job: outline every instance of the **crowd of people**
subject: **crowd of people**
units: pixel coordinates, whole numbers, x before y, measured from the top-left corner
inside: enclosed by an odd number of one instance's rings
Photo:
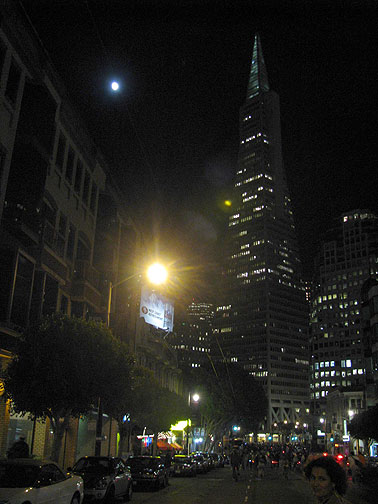
[[[258,444],[243,444],[239,446],[234,446],[230,455],[230,462],[232,465],[232,459],[237,461],[239,466],[245,469],[250,469],[255,471],[257,478],[263,478],[266,467],[271,467],[276,470],[281,470],[285,473],[291,470],[296,470],[300,471],[308,458],[310,453],[309,449],[300,445],[270,445],[263,443]]]

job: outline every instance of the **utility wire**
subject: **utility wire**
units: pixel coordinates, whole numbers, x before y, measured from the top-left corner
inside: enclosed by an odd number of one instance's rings
[[[88,0],[84,0],[85,3],[90,17],[94,28],[101,45],[104,52],[106,56],[109,60],[110,62],[110,58],[105,45],[102,38],[91,10],[89,6],[89,4]]]
[[[235,401],[236,401],[236,397],[235,392],[233,387],[229,370],[228,364],[218,338],[217,333],[215,333],[215,337],[217,344],[222,356],[223,360],[225,364],[227,374],[230,388]]]

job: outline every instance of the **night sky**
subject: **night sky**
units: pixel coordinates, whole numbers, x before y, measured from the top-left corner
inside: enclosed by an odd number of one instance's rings
[[[284,160],[305,273],[311,275],[314,249],[322,230],[341,212],[356,208],[369,208],[378,213],[377,154],[377,20],[376,3],[367,0],[279,2],[166,0],[23,0],[22,3],[63,81],[71,98],[105,156],[132,212],[147,239],[154,233],[162,253],[205,268],[220,246],[218,239],[227,219],[220,203],[227,194],[236,168],[239,136],[238,127],[239,109],[245,100],[255,32],[259,32],[271,87],[280,95]],[[121,91],[116,95],[109,92],[109,84],[113,76],[121,80]]]

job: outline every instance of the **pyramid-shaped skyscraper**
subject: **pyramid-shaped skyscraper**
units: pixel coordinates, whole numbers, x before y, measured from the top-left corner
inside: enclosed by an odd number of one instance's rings
[[[264,427],[266,432],[278,431],[281,424],[304,422],[308,409],[308,313],[304,287],[301,277],[301,266],[291,206],[282,157],[279,96],[270,88],[259,36],[255,36],[246,100],[240,110],[240,140],[237,172],[234,181],[232,205],[232,212],[229,218],[224,250],[224,259],[222,301],[217,311],[216,348],[220,349],[221,357],[231,364],[238,363],[263,384],[267,394],[269,409]]]

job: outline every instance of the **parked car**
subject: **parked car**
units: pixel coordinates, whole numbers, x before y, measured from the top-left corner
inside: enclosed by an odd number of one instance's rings
[[[0,501],[9,504],[22,504],[26,502],[29,504],[44,504],[48,503],[61,504],[81,504],[84,497],[84,486],[82,478],[79,476],[64,472],[55,462],[28,458],[26,459],[4,459],[0,460]]]
[[[223,456],[213,452],[209,454],[211,459],[213,462],[213,466],[216,468],[224,467],[224,461]]]
[[[79,459],[71,469],[73,473],[81,476],[84,481],[84,494],[87,501],[100,500],[107,503],[113,503],[114,499],[120,497],[124,497],[128,502],[132,497],[133,487],[131,474],[121,458],[102,456],[87,456]]]
[[[175,455],[173,459],[171,468],[173,476],[192,476],[192,477],[197,475],[197,469],[196,464],[193,457],[184,455]]]
[[[168,470],[163,461],[159,456],[150,456],[130,456],[125,463],[130,470],[132,476],[134,488],[135,487],[139,488],[143,486],[147,486],[156,490],[163,488],[168,485],[168,479],[169,475]]]
[[[208,452],[200,452],[200,453],[204,458],[207,462],[208,466],[208,470],[214,469],[215,465],[214,461]]]
[[[192,454],[194,460],[196,464],[197,469],[197,473],[206,473],[209,471],[209,467],[207,459],[205,459],[203,455],[198,453],[193,453],[195,454]]]

